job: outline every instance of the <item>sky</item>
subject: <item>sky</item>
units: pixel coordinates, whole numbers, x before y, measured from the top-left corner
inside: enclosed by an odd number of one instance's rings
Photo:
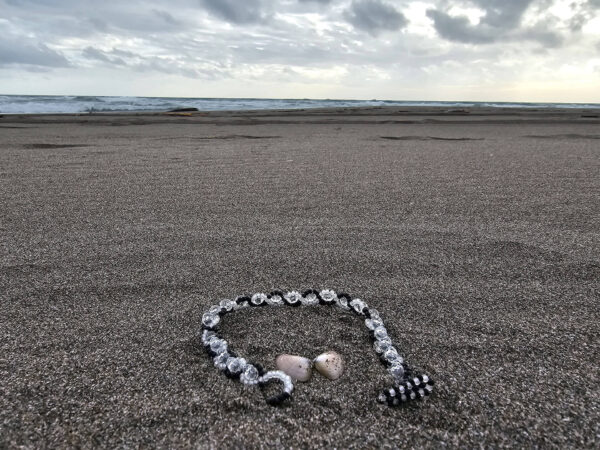
[[[600,103],[600,0],[233,0],[103,0],[0,0],[0,94],[57,95],[111,95],[202,97],[368,99],[472,101],[528,101]]]

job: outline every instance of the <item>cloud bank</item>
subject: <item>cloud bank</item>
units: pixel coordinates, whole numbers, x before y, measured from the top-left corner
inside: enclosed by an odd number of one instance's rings
[[[570,94],[574,101],[600,101],[592,86],[600,86],[600,0],[281,0],[173,0],[167,3],[156,0],[105,1],[79,0],[0,0],[0,34],[0,93],[71,93],[82,94],[280,97],[432,99],[499,99],[553,100],[552,95],[567,101]],[[576,85],[569,95],[568,85]]]

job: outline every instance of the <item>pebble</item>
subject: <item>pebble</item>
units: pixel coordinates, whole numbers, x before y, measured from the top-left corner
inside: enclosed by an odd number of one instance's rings
[[[317,371],[327,378],[332,380],[336,380],[340,378],[343,373],[344,369],[344,363],[341,355],[336,352],[330,351],[320,355],[314,359],[314,366]]]
[[[310,380],[312,369],[312,364],[310,360],[301,356],[285,354],[277,356],[275,363],[277,368],[285,373],[296,381],[304,382]]]

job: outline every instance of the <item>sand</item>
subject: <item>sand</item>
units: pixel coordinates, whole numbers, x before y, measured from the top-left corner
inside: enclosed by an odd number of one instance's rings
[[[600,330],[600,121],[597,111],[390,109],[361,109],[252,113],[0,116],[0,448],[129,447],[440,447],[593,447],[600,442],[599,346]],[[280,409],[267,406],[260,390],[248,388],[219,374],[196,341],[202,311],[221,298],[274,289],[331,288],[358,296],[379,310],[404,357],[436,379],[436,391],[428,401],[395,410],[374,402],[377,391],[389,382],[357,317],[324,307],[305,309],[255,309],[226,317],[221,332],[239,352],[270,367],[279,352],[315,356],[328,348],[341,352],[350,368],[337,383],[316,375],[309,384],[297,384],[292,403]]]

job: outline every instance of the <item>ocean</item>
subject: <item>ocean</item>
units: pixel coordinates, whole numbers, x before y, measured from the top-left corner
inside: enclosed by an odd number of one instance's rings
[[[246,98],[186,98],[152,97],[94,96],[40,96],[18,95],[0,95],[0,113],[11,114],[33,113],[40,114],[102,112],[151,111],[165,111],[181,108],[196,108],[202,111],[298,109],[338,107],[385,106],[437,106],[453,108],[480,106],[485,107],[544,108],[600,108],[600,104],[564,103],[521,103],[499,102],[469,102],[370,100],[262,99]]]

